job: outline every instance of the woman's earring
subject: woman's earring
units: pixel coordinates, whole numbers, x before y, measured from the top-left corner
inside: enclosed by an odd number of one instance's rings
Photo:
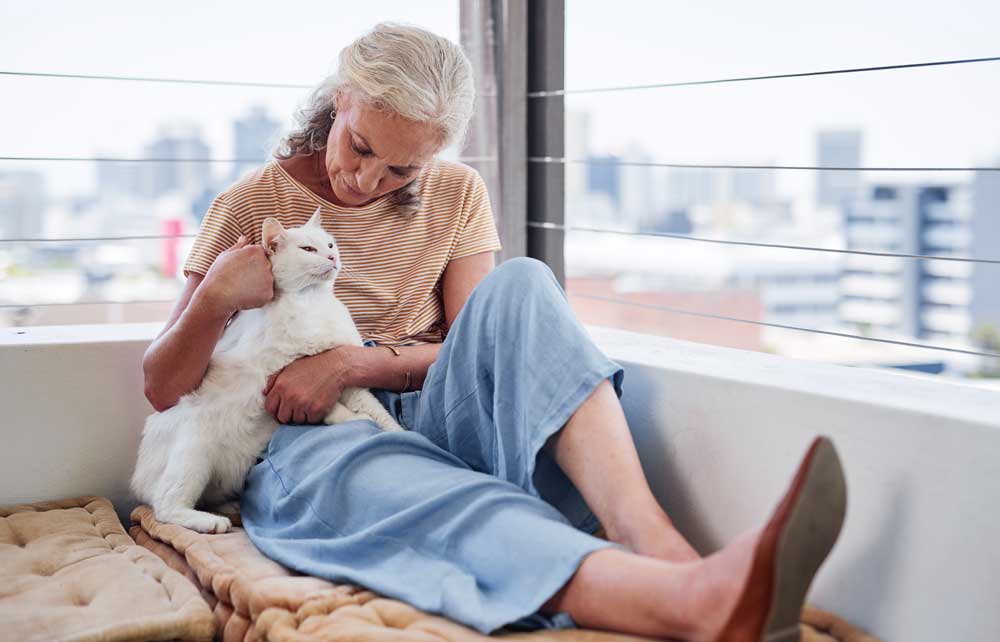
[[[336,113],[334,109],[330,112],[330,116],[331,120],[334,120],[335,118]]]

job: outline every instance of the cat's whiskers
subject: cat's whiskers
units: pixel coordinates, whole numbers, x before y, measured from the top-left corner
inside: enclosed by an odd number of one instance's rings
[[[339,268],[341,272],[345,273],[355,279],[367,282],[369,284],[377,287],[377,283],[350,267],[345,264],[341,264]]]

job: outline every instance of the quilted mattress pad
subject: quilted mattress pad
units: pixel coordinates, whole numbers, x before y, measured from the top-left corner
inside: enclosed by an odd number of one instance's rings
[[[85,497],[0,508],[0,639],[21,641],[114,642],[129,640],[211,640],[215,629],[212,614],[194,585],[145,548],[136,545],[123,528],[110,502],[103,498]]]
[[[220,535],[201,534],[180,526],[158,522],[149,507],[138,507],[132,514],[133,525],[130,532],[137,542],[153,551],[170,566],[197,583],[213,606],[219,626],[220,638],[226,642],[379,642],[391,640],[422,642],[487,642],[491,638],[447,619],[425,613],[399,601],[383,598],[360,587],[336,584],[317,578],[298,574],[264,557],[239,527]],[[839,617],[816,609],[808,608],[803,611],[802,642],[878,642]],[[530,642],[624,642],[644,639],[625,635],[579,629],[537,631],[528,633],[501,633],[502,638]],[[238,515],[228,515],[238,524]]]
[[[243,642],[486,642],[490,638],[459,624],[355,586],[341,585],[290,571],[263,556],[239,527],[226,534],[208,535],[156,521],[150,508],[140,506],[132,514],[131,536],[124,531],[110,502],[99,497],[85,497],[0,508],[0,640],[79,642],[124,642],[146,640],[167,640]],[[879,642],[836,616],[809,608],[803,612],[802,642]],[[574,629],[499,633],[499,637],[527,642],[624,642],[641,638],[596,631]]]

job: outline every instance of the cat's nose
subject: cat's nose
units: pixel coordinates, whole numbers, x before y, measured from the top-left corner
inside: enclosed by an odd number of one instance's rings
[[[328,258],[331,262],[333,262],[336,267],[337,264],[337,260],[335,255],[329,255]]]

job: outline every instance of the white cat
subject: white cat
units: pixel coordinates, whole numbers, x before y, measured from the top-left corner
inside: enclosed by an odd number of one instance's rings
[[[211,507],[235,498],[242,489],[246,475],[279,424],[265,411],[263,391],[268,376],[300,357],[316,354],[341,344],[364,345],[346,306],[333,295],[333,284],[340,267],[340,257],[334,239],[321,228],[319,208],[304,227],[286,230],[274,217],[263,221],[262,239],[270,259],[276,297],[262,308],[243,311],[236,315],[216,345],[206,375],[197,389],[181,398],[175,406],[147,418],[131,487],[137,497],[154,508],[157,519],[204,532],[226,532],[232,524],[227,518],[193,508],[200,502]],[[329,424],[358,419],[372,419],[384,430],[403,430],[368,389],[348,388],[324,421]]]

